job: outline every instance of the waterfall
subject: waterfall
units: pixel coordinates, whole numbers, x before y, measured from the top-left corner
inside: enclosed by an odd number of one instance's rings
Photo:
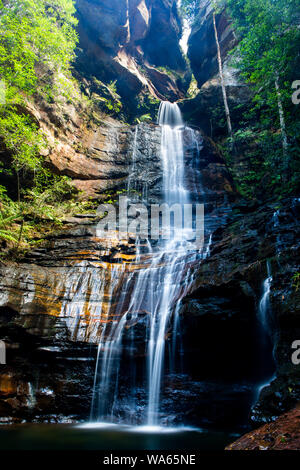
[[[129,424],[137,423],[152,426],[160,424],[160,400],[165,359],[166,337],[170,331],[171,345],[170,369],[174,369],[174,361],[177,333],[180,324],[179,313],[181,300],[187,293],[193,278],[193,268],[195,261],[203,259],[203,253],[196,249],[191,249],[188,239],[188,229],[174,230],[173,236],[167,240],[161,240],[153,247],[148,239],[144,244],[138,237],[135,249],[135,260],[132,261],[122,288],[118,285],[118,289],[111,288],[110,298],[114,298],[114,304],[110,313],[114,320],[110,323],[106,320],[99,343],[94,382],[91,416],[91,420],[112,421],[124,421]],[[185,129],[180,110],[177,104],[162,102],[159,109],[158,122],[161,132],[160,156],[162,167],[162,198],[164,203],[185,205],[189,203],[189,192],[185,185],[185,172],[183,134]],[[144,400],[138,399],[136,395],[137,385],[135,381],[136,372],[133,358],[138,339],[134,329],[138,325],[146,327],[145,360],[146,379],[144,385]],[[130,386],[126,394],[125,403],[119,397],[119,373],[122,365],[126,366],[126,372]],[[124,352],[124,337],[130,335],[128,350],[132,354],[126,365],[122,364],[122,356]],[[133,165],[135,165],[137,146],[137,131],[136,129],[133,148]],[[209,246],[205,252],[205,256],[209,256]]]
[[[155,309],[151,312],[150,323],[150,337],[148,347],[148,371],[149,391],[147,421],[148,425],[157,424],[158,420],[159,400],[165,348],[165,338],[167,326],[176,300],[177,290],[183,279],[182,275],[185,265],[185,258],[186,250],[184,229],[174,234],[174,238],[161,245],[159,257],[164,256],[166,263],[162,273],[164,280],[161,296],[156,302]],[[182,138],[183,122],[178,105],[167,102],[162,102],[159,111],[158,122],[162,129],[161,146],[161,156],[163,164],[163,183],[164,201],[169,204],[177,203],[182,205],[189,203],[189,196],[184,184],[184,151]],[[175,315],[174,328],[178,323],[178,313],[175,308]],[[177,335],[175,330],[172,335]],[[181,299],[177,299],[178,304]]]
[[[204,260],[205,259],[209,257],[210,256],[210,252],[212,243],[212,234],[210,234],[208,243],[203,255]]]
[[[158,123],[159,125],[172,127],[174,129],[178,129],[183,127],[184,125],[180,109],[176,103],[165,102],[161,102],[160,105],[158,115]]]
[[[258,307],[258,316],[259,326],[258,343],[260,362],[259,366],[260,372],[260,381],[255,390],[254,397],[254,405],[257,401],[261,391],[264,387],[268,386],[274,377],[275,367],[273,349],[274,347],[272,334],[273,328],[270,313],[270,296],[273,277],[272,279],[271,265],[268,259],[267,264],[267,278],[263,281],[262,292]]]
[[[263,285],[263,291],[262,296],[259,303],[258,314],[259,319],[262,325],[266,332],[268,332],[269,321],[268,317],[269,311],[269,299],[271,288],[272,283],[272,279],[270,263],[271,262],[267,261],[267,278],[264,280]]]

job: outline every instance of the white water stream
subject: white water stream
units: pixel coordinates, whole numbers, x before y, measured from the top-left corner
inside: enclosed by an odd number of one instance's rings
[[[172,358],[170,362],[174,362],[174,349],[176,345],[177,330],[179,323],[179,308],[181,299],[187,294],[189,286],[192,281],[192,266],[195,260],[209,255],[210,245],[203,251],[192,249],[188,241],[189,231],[184,228],[175,231],[169,240],[161,240],[153,250],[149,241],[142,246],[137,238],[135,264],[137,269],[131,271],[120,291],[116,293],[114,316],[116,319],[112,324],[106,323],[102,331],[98,352],[94,383],[91,417],[91,421],[119,421],[119,374],[123,349],[123,336],[130,329],[131,349],[135,350],[135,338],[132,326],[144,322],[146,317],[146,342],[145,346],[146,368],[146,390],[147,399],[139,424],[156,427],[160,422],[160,399],[165,360],[166,336],[170,330],[172,341]],[[177,204],[182,207],[189,202],[189,193],[185,186],[185,172],[183,139],[184,125],[179,108],[176,104],[164,102],[160,106],[158,122],[161,128],[161,144],[160,153],[163,175],[163,202],[170,205]],[[126,424],[134,424],[138,422],[136,415],[137,400],[134,379],[136,373],[133,359],[126,364],[128,377],[128,391],[127,403],[121,406],[127,410],[125,420]],[[136,129],[133,156],[133,164],[135,166],[137,134]]]

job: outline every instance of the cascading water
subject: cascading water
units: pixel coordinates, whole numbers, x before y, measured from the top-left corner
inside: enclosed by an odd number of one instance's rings
[[[184,186],[184,154],[182,130],[183,130],[183,123],[180,111],[177,104],[167,103],[163,102],[160,106],[158,122],[162,129],[161,146],[161,157],[163,164],[163,181],[164,201],[169,204],[177,203],[182,204],[187,204],[189,201],[188,192]]]
[[[260,374],[262,379],[256,388],[254,403],[256,403],[260,393],[263,388],[270,384],[274,376],[274,372],[275,368],[273,352],[273,340],[272,336],[273,328],[271,316],[270,297],[272,282],[271,266],[269,261],[267,261],[267,276],[263,283],[262,290],[262,294],[259,302],[258,309],[259,333],[259,357],[262,358],[260,362]]]
[[[110,296],[114,297],[113,318],[116,318],[112,323],[106,322],[102,330],[97,357],[91,414],[91,420],[112,421],[124,421],[129,424],[137,423],[152,426],[160,423],[160,401],[167,332],[171,330],[172,343],[170,363],[174,366],[174,349],[176,345],[177,329],[179,323],[179,308],[181,299],[186,295],[193,276],[193,264],[204,255],[197,249],[191,249],[188,239],[188,229],[174,230],[173,236],[167,240],[160,240],[153,248],[148,240],[144,245],[138,238],[136,244],[136,258],[131,264],[131,269],[123,286],[119,291],[112,289]],[[184,146],[183,141],[184,125],[178,105],[164,102],[160,106],[158,121],[161,131],[161,147],[160,152],[163,176],[163,202],[170,205],[177,204],[183,206],[189,203],[189,193],[185,186]],[[119,399],[119,372],[122,365],[123,339],[129,329],[130,333],[129,348],[133,356],[137,346],[134,330],[136,325],[145,325],[146,344],[145,349],[147,371],[144,386],[147,395],[144,401],[136,397],[137,385],[134,380],[135,372],[134,359],[131,357],[126,365],[130,382],[125,403]],[[135,165],[138,129],[135,131],[133,165]],[[138,400],[142,409],[139,417],[137,416]],[[209,255],[209,249],[204,252]]]
[[[157,424],[158,418],[159,401],[165,346],[165,335],[170,315],[176,299],[177,287],[181,284],[185,261],[185,243],[183,230],[174,233],[174,238],[162,244],[158,258],[164,257],[166,262],[163,272],[164,279],[161,298],[157,298],[155,307],[150,316],[150,336],[148,346],[148,368],[149,394],[147,418],[148,425]],[[177,203],[183,205],[189,202],[188,192],[184,186],[184,152],[182,138],[183,121],[177,104],[165,102],[160,104],[158,122],[162,129],[161,146],[161,156],[163,164],[163,183],[164,201],[169,204]]]
[[[260,298],[258,313],[259,319],[262,325],[266,332],[268,332],[269,321],[268,317],[269,311],[269,299],[271,288],[272,280],[271,269],[269,261],[267,261],[267,278],[264,280],[263,285],[263,291],[261,299]]]

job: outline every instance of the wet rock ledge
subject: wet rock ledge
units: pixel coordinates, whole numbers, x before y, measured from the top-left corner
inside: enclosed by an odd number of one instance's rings
[[[233,443],[226,447],[226,450],[252,450],[256,451],[271,450],[300,450],[300,404],[296,408],[289,412],[284,414],[273,422],[267,424],[262,427],[243,436]]]

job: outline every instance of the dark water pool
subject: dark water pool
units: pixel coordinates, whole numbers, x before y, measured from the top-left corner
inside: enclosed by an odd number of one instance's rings
[[[206,451],[223,450],[226,445],[238,438],[238,434],[210,431],[193,428],[148,428],[98,424],[94,426],[90,425],[58,424],[23,424],[12,426],[0,426],[0,450],[126,450],[181,450],[196,449],[200,451]]]

